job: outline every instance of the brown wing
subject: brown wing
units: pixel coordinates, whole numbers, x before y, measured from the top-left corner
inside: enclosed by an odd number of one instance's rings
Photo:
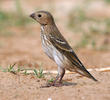
[[[60,51],[59,52],[63,53],[71,62],[74,66],[76,66],[79,70],[83,72],[85,76],[86,76],[93,79],[93,80],[97,81],[86,69],[79,59],[78,58],[77,56],[68,43],[60,33],[58,37],[57,35],[56,37],[52,35],[54,34],[50,34],[49,37],[50,42],[53,44],[53,47],[54,45],[56,49]]]

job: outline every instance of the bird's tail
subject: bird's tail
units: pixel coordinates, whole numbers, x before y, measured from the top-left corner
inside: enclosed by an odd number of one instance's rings
[[[78,69],[80,68],[75,68],[75,71],[82,75],[87,77],[95,81],[99,81],[93,77],[90,73],[90,71],[89,73],[83,65],[83,70]]]

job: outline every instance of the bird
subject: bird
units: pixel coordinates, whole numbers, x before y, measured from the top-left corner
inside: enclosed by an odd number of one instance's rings
[[[43,10],[41,11],[37,11],[31,14],[30,17],[38,22],[41,26],[41,37],[42,47],[46,55],[56,63],[58,67],[58,73],[54,81],[50,84],[48,85],[51,86],[60,86],[62,84],[62,80],[65,74],[65,70],[68,70],[73,72],[74,71],[80,74],[81,75],[85,76],[95,81],[99,81],[96,79],[95,79],[85,67],[82,62],[81,62],[76,54],[73,50],[72,48],[66,40],[59,30],[56,25],[53,17],[51,13],[47,11],[43,11]]]

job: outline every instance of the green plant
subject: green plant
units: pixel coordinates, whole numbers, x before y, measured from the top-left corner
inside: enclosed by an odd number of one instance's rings
[[[17,72],[20,72],[22,70],[18,65]]]
[[[34,69],[34,73],[36,77],[37,76],[39,78],[43,78],[44,77],[43,70],[41,67],[39,70]]]
[[[8,67],[7,72],[10,72],[15,74],[16,72],[14,68],[15,64],[14,64],[12,65],[11,65]]]
[[[54,81],[54,78],[52,78],[47,81],[50,83]]]
[[[28,74],[26,69],[24,69],[24,75],[29,75],[29,72]]]

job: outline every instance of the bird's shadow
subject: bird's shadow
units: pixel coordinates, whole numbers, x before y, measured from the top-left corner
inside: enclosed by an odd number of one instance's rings
[[[77,85],[77,83],[67,82],[63,82],[62,85],[65,86],[73,86]]]
[[[54,85],[56,86],[47,85],[47,84],[40,87],[40,88],[44,88],[53,87],[57,87],[70,86],[74,86],[78,84],[76,83],[68,82],[64,82],[60,85]]]

